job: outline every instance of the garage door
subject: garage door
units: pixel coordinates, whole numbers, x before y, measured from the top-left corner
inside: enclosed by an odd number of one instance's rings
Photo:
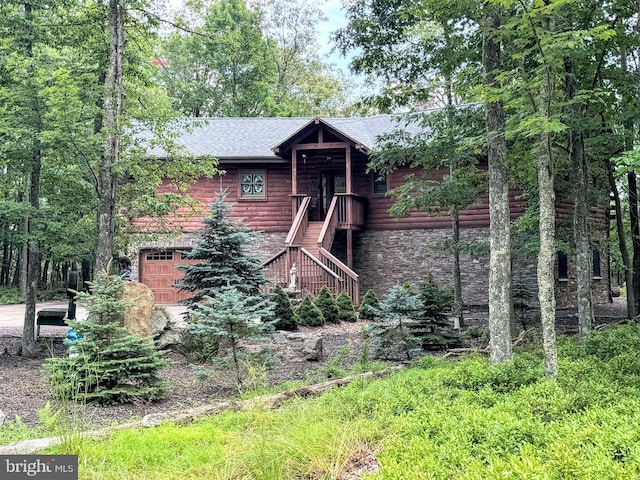
[[[198,262],[184,259],[183,250],[168,249],[166,250],[142,250],[140,253],[140,282],[146,284],[154,293],[155,303],[162,304],[176,303],[181,300],[191,297],[193,294],[189,292],[180,292],[173,285],[178,283],[184,273],[176,267],[180,265],[193,264]]]

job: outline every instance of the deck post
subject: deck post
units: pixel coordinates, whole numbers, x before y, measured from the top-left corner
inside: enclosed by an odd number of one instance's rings
[[[353,269],[353,231],[350,227],[346,232],[347,234],[347,266],[351,269]]]

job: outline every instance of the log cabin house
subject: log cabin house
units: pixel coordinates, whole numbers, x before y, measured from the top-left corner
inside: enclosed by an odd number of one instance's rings
[[[295,262],[297,272],[296,289],[314,296],[324,284],[335,293],[345,289],[357,304],[366,290],[372,288],[382,297],[392,285],[406,282],[419,283],[430,273],[442,284],[453,284],[452,258],[441,246],[451,235],[451,217],[417,212],[405,218],[394,218],[387,212],[394,200],[385,194],[401,183],[409,170],[395,172],[386,177],[367,170],[370,151],[376,147],[376,137],[399,127],[391,114],[362,118],[218,118],[184,120],[177,139],[193,156],[215,156],[226,173],[213,178],[201,178],[188,193],[203,204],[202,211],[181,210],[171,219],[171,230],[179,234],[160,236],[151,241],[143,234],[136,245],[137,265],[132,276],[153,289],[157,303],[172,303],[188,296],[171,286],[182,276],[175,266],[186,263],[180,252],[194,247],[195,235],[217,191],[227,190],[227,201],[233,204],[232,217],[242,220],[249,228],[260,232],[257,250],[264,255],[267,277],[286,288],[289,284],[289,272]],[[488,256],[477,258],[461,255],[463,296],[466,305],[486,305],[488,300]],[[485,195],[461,214],[461,242],[488,239],[489,225],[488,199]],[[557,297],[559,307],[575,305],[575,273],[569,258],[559,255]],[[607,257],[598,255],[597,269],[594,273],[594,300],[598,303],[609,301],[609,289]],[[514,189],[510,195],[511,217],[515,219],[524,212],[524,201]],[[130,223],[142,232],[157,231],[159,227],[147,218],[136,218]],[[535,278],[535,261],[513,264],[530,278]],[[153,147],[148,153],[162,159],[166,152]],[[558,218],[571,215],[561,209]],[[162,186],[159,191],[167,191],[170,187]]]

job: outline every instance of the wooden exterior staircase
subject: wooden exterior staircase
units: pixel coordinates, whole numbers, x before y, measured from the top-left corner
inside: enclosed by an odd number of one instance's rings
[[[290,230],[285,241],[285,248],[262,264],[266,271],[266,275],[274,284],[278,284],[285,288],[289,287],[291,267],[295,264],[297,272],[295,288],[307,295],[316,296],[325,284],[336,297],[341,291],[346,291],[357,306],[360,302],[359,277],[354,271],[330,253],[337,229],[361,229],[364,225],[364,205],[357,195],[335,195],[324,222],[310,222],[308,213],[311,198],[306,196],[293,196],[293,209],[295,216]],[[266,288],[273,288],[272,284]]]

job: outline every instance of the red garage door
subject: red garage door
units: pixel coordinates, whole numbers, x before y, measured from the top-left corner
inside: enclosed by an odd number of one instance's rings
[[[140,282],[148,286],[153,292],[155,299],[155,303],[161,304],[176,303],[180,300],[191,297],[193,294],[189,292],[181,292],[171,285],[177,284],[184,273],[176,267],[180,265],[193,264],[198,262],[185,260],[180,250],[170,249],[166,250],[142,250],[140,253],[140,271],[139,276]]]

